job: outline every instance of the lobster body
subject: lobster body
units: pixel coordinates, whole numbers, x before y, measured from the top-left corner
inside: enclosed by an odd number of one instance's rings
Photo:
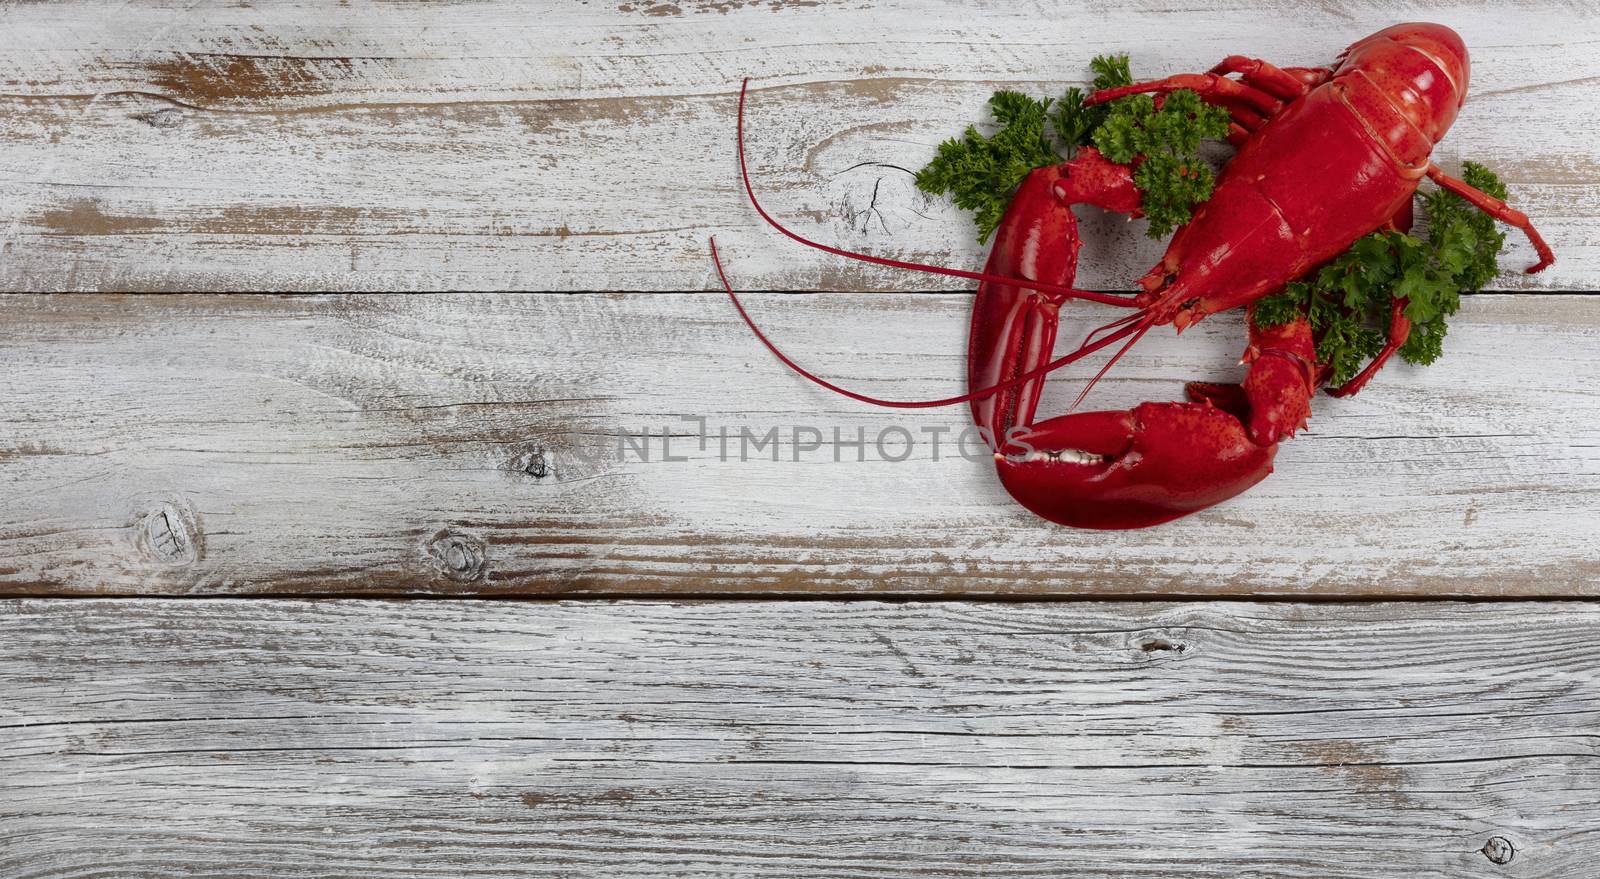
[[[1385,29],[1348,47],[1334,68],[1276,68],[1265,62],[1234,55],[1203,76],[1182,76],[1095,93],[1091,105],[1134,93],[1193,88],[1207,101],[1229,108],[1237,154],[1223,169],[1211,197],[1173,237],[1162,260],[1141,279],[1142,330],[1170,322],[1180,331],[1205,316],[1252,303],[1280,290],[1378,228],[1409,229],[1414,192],[1424,175],[1528,233],[1542,257],[1534,272],[1554,260],[1525,217],[1441,172],[1428,158],[1465,100],[1469,65],[1460,36],[1439,24],[1406,24]],[[1016,500],[1046,519],[1078,527],[1120,529],[1155,525],[1234,497],[1268,476],[1277,443],[1304,425],[1325,370],[1316,363],[1313,331],[1303,318],[1269,331],[1252,326],[1246,380],[1236,387],[1189,383],[1187,403],[1145,403],[1129,411],[1072,414],[1033,424],[1043,377],[973,403],[974,420],[994,436],[1001,481]],[[1069,163],[1033,171],[1003,219],[985,273],[1067,287],[1074,282],[1079,244],[1071,205],[1085,202],[1138,215],[1130,171],[1085,148]],[[1064,296],[988,281],[978,288],[969,343],[969,383],[976,389],[1034,371],[1049,359]],[[1407,337],[1402,301],[1397,299],[1388,348],[1341,394],[1357,391]]]
[[[1277,291],[1409,208],[1435,142],[1448,130],[1464,97],[1468,64],[1465,48],[1454,32],[1437,25],[1402,25],[1382,31],[1352,46],[1329,78],[1269,117],[1222,170],[1213,196],[1174,237],[1163,259],[1142,281],[1152,297],[1161,299],[1157,322],[1173,322],[1181,329],[1209,314],[1231,309]]]

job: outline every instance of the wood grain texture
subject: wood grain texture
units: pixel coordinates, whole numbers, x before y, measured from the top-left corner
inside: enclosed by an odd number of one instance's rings
[[[1449,169],[1470,158],[1496,168],[1560,255],[1555,268],[1535,278],[1507,272],[1497,289],[1600,288],[1600,142],[1593,137],[1600,58],[1588,37],[1600,26],[1593,4],[1573,2],[1307,3],[1290,0],[1205,0],[1199,4],[1069,2],[664,2],[528,3],[511,0],[410,3],[271,0],[241,4],[70,1],[0,4],[0,289],[360,290],[365,289],[681,290],[707,287],[706,237],[715,232],[740,251],[731,269],[742,287],[779,290],[954,289],[962,283],[848,263],[798,248],[761,226],[737,189],[732,122],[737,82],[753,76],[751,162],[772,207],[803,233],[841,246],[971,268],[983,262],[965,215],[914,190],[908,173],[931,157],[934,145],[980,117],[986,97],[999,86],[1050,96],[1083,79],[1091,55],[1126,50],[1150,76],[1204,68],[1235,51],[1293,64],[1325,63],[1353,39],[1401,19],[1443,20],[1463,33],[1473,51],[1473,99],[1435,156]],[[1124,289],[1158,257],[1160,247],[1114,219],[1089,223],[1084,286]],[[1518,239],[1506,264],[1525,263],[1531,251]]]
[[[461,295],[446,297],[9,297],[0,306],[0,583],[9,594],[625,594],[1476,595],[1600,595],[1595,523],[1600,520],[1600,312],[1591,296],[1504,295],[1469,296],[1436,366],[1391,368],[1358,398],[1317,401],[1309,432],[1281,447],[1275,475],[1235,501],[1163,528],[1123,533],[1080,532],[1038,521],[1006,497],[985,454],[959,455],[964,409],[888,412],[838,398],[791,375],[758,346],[721,295]],[[895,398],[935,398],[961,389],[968,296],[955,294],[753,295],[750,307],[796,356],[853,387]],[[1176,337],[1154,332],[1097,389],[1090,405],[1111,408],[1178,396],[1183,379],[1236,380],[1243,327],[1223,316]],[[1089,368],[1051,386],[1041,411],[1064,411]],[[1111,310],[1077,310],[1076,331],[1108,319]],[[706,447],[684,415],[705,418]]]
[[[941,876],[1339,879],[1585,876],[1600,853],[1594,724],[1600,708],[1597,604],[1156,605],[1080,604],[299,602],[295,601],[21,601],[0,602],[0,875],[20,879],[185,877],[692,876],[846,879]]]

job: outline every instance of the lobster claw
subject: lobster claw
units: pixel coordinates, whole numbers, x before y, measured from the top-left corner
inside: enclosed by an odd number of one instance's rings
[[[991,387],[1048,361],[1055,341],[1063,297],[1030,289],[988,282],[980,284],[973,308],[969,336],[968,387]],[[1036,169],[1025,178],[1008,210],[1007,221],[1000,225],[985,273],[1070,286],[1075,278],[1080,243],[1075,215],[1057,202],[1053,187],[1063,176],[1064,165]],[[1014,391],[981,397],[970,403],[975,423],[986,431],[991,447],[1000,448],[1011,426],[1031,422],[1044,382],[1043,376],[1019,385]]]
[[[1262,327],[1255,320],[1253,306],[1247,319],[1250,342],[1245,356],[1250,367],[1242,384],[1187,383],[1188,403],[1144,403],[1131,410],[1078,413],[1050,419],[1013,438],[1013,447],[1023,447],[1024,454],[995,455],[1003,486],[1025,507],[1051,521],[1077,527],[1107,529],[1136,528],[1159,524],[1222,502],[1249,489],[1270,474],[1278,443],[1306,424],[1316,383],[1313,332],[1303,316],[1278,326]]]
[[[1020,185],[997,232],[985,273],[1070,287],[1075,279],[1080,242],[1073,204],[1086,203],[1138,216],[1140,197],[1129,166],[1109,162],[1095,148],[1084,148],[1070,161],[1033,170]],[[969,388],[992,387],[1045,364],[1050,358],[1065,296],[986,281],[977,290],[969,336]],[[974,422],[987,431],[995,448],[1004,447],[1008,430],[1031,422],[1045,381],[1043,375],[1006,393],[989,395],[971,401]]]
[[[1259,445],[1252,441],[1238,416],[1207,401],[1191,403],[1144,403],[1131,410],[1078,413],[1052,418],[1014,436],[1013,446],[1027,450],[1022,454],[996,455],[997,472],[1009,493],[1027,509],[1053,522],[1080,528],[1123,529],[1153,526],[1200,510],[1241,494],[1270,474],[1277,444]]]

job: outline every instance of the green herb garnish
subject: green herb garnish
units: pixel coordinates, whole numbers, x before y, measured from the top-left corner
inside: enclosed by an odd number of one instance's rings
[[[974,211],[980,243],[986,242],[998,225],[1015,190],[1033,169],[1059,163],[1061,159],[1044,131],[1050,100],[1038,101],[1016,92],[999,91],[988,100],[991,112],[1002,128],[992,137],[986,138],[970,124],[961,140],[953,138],[940,144],[937,157],[916,175],[916,186],[932,195],[949,191],[957,207]]]
[[[1052,101],[1033,99],[1016,92],[998,91],[988,102],[1000,130],[988,139],[970,125],[962,137],[943,141],[934,160],[917,174],[917,187],[933,195],[949,192],[957,206],[974,211],[980,243],[989,240],[1017,187],[1031,170],[1062,162],[1064,152],[1092,143],[1112,161],[1130,164],[1139,158],[1134,180],[1142,194],[1141,210],[1150,218],[1149,236],[1158,239],[1189,220],[1194,206],[1209,198],[1214,184],[1214,172],[1195,154],[1202,138],[1226,136],[1229,118],[1225,110],[1205,105],[1196,93],[1185,89],[1168,93],[1159,111],[1150,95],[1133,95],[1093,107],[1085,107],[1083,90],[1071,88],[1048,116]],[[1126,55],[1093,59],[1095,91],[1133,83]]]
[[[1087,96],[1082,89],[1069,88],[1057,105],[1057,112],[1052,121],[1058,137],[1069,146],[1091,145],[1093,132],[1104,123],[1112,108],[1106,104],[1086,108],[1082,103]],[[1089,64],[1095,74],[1092,84],[1092,92],[1129,85],[1133,83],[1127,55],[1097,56]]]
[[[1230,119],[1226,109],[1204,105],[1198,94],[1188,89],[1169,92],[1158,111],[1154,98],[1144,94],[1131,95],[1109,103],[1110,113],[1092,135],[1095,146],[1111,161],[1126,164],[1142,157],[1134,172],[1134,182],[1141,192],[1141,209],[1150,221],[1147,234],[1154,239],[1164,237],[1176,227],[1189,221],[1194,206],[1210,199],[1215,181],[1214,171],[1196,155],[1200,142],[1206,138],[1222,138],[1228,134]]]
[[[1254,318],[1260,326],[1276,326],[1305,313],[1317,337],[1317,359],[1331,368],[1330,384],[1339,385],[1349,380],[1387,344],[1392,300],[1406,298],[1405,314],[1412,324],[1409,336],[1397,353],[1406,362],[1425,365],[1438,359],[1447,329],[1445,319],[1459,309],[1461,292],[1475,292],[1498,273],[1497,257],[1505,238],[1493,219],[1459,197],[1440,189],[1422,196],[1423,208],[1430,222],[1426,240],[1393,231],[1372,232],[1305,280],[1289,283],[1282,293],[1258,301]],[[1479,164],[1466,162],[1463,177],[1468,184],[1502,199],[1507,190],[1495,175]]]

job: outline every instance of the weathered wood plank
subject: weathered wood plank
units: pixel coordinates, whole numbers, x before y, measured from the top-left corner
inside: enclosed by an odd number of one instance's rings
[[[1473,99],[1437,155],[1450,168],[1469,157],[1497,168],[1561,257],[1555,268],[1533,279],[1510,272],[1494,283],[1503,290],[1600,288],[1600,144],[1592,135],[1600,57],[1585,39],[1600,23],[1592,4],[1554,2],[1363,4],[1206,0],[1200,4],[941,3],[883,0],[850,5],[779,2],[529,4],[508,0],[344,5],[298,0],[229,4],[72,2],[0,4],[0,289],[702,289],[709,279],[704,243],[711,232],[742,248],[733,270],[743,285],[763,289],[949,289],[961,283],[842,262],[800,249],[761,227],[737,190],[732,139],[733,95],[742,76],[755,77],[751,160],[772,207],[805,233],[833,243],[918,260],[976,267],[983,258],[963,215],[915,191],[905,170],[925,163],[936,143],[974,121],[997,86],[1053,95],[1083,77],[1092,54],[1127,50],[1150,75],[1205,68],[1227,53],[1243,51],[1290,63],[1324,63],[1353,38],[1407,17],[1447,21],[1473,46]],[[1160,246],[1115,222],[1091,224],[1084,285],[1123,289],[1156,259]],[[1517,240],[1509,263],[1523,263],[1530,251]]]
[[[1588,876],[1600,848],[1594,727],[1600,708],[1597,604],[1156,605],[1076,604],[298,602],[292,601],[0,602],[0,875],[31,879],[98,877],[740,876],[745,877],[1272,877],[1280,879]]]
[[[1161,529],[1107,535],[1044,524],[1008,500],[976,444],[960,455],[963,409],[886,412],[834,397],[789,374],[757,345],[721,295],[477,295],[449,297],[9,297],[0,307],[0,589],[13,593],[258,594],[262,593],[655,594],[759,593],[1333,595],[1600,595],[1594,524],[1600,520],[1600,310],[1590,296],[1490,295],[1469,298],[1437,366],[1392,368],[1359,398],[1318,401],[1309,432],[1282,447],[1274,476],[1234,502]],[[848,384],[890,398],[937,398],[961,388],[968,296],[939,294],[752,296],[750,306],[796,356]],[[1094,406],[1178,397],[1182,379],[1236,380],[1241,327],[1218,317],[1184,334],[1153,333],[1095,390]],[[1042,410],[1064,411],[1087,369],[1051,388]],[[711,440],[701,449],[685,416],[702,417]],[[1110,315],[1084,308],[1072,323],[1081,330]],[[636,450],[619,444],[648,430],[655,438]]]

